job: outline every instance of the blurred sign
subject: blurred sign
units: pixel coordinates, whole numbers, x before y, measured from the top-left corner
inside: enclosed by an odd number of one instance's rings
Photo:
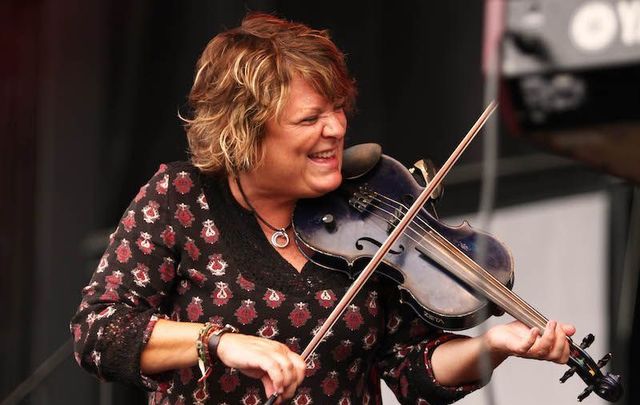
[[[555,152],[575,158],[614,174],[640,183],[640,0],[515,0],[505,2],[505,19],[501,66],[504,86],[501,99],[505,118],[511,133],[528,138]]]
[[[588,1],[570,0],[514,0],[506,2],[505,38],[503,52],[502,73],[508,77],[519,76],[525,74],[546,72],[552,70],[594,68],[640,62],[640,0],[592,0]]]

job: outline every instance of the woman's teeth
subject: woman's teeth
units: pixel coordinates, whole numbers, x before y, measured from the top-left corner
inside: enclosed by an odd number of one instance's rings
[[[335,156],[335,150],[331,150],[333,151],[329,151],[314,153],[310,155],[309,154],[310,158],[324,158],[322,159],[330,158]]]

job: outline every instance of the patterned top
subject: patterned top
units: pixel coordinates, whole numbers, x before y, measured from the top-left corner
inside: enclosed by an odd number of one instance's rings
[[[142,187],[123,216],[88,286],[82,290],[83,299],[70,325],[75,344],[75,359],[81,366],[101,379],[129,382],[150,391],[149,404],[177,404],[200,403],[195,391],[199,372],[197,366],[156,375],[141,375],[140,355],[157,320],[163,318],[186,322],[210,322],[221,325],[232,324],[243,333],[279,340],[299,354],[352,282],[344,273],[323,270],[309,261],[299,273],[269,244],[254,216],[237,203],[231,194],[226,179],[203,175],[189,163],[179,162],[161,166],[148,183]],[[431,373],[430,356],[436,345],[458,336],[436,330],[417,318],[409,307],[398,303],[398,290],[386,278],[374,276],[364,287],[308,362],[306,376],[292,400],[292,404],[381,404],[380,378],[384,378],[401,403],[410,404],[450,404],[479,386],[440,387]],[[209,377],[207,404],[259,404],[265,399],[261,382],[218,363]]]

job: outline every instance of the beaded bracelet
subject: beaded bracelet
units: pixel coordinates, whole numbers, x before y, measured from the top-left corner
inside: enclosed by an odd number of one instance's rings
[[[230,332],[235,333],[239,330],[228,324],[223,327],[207,322],[199,332],[196,344],[198,359],[198,365],[202,376],[197,381],[197,388],[193,395],[197,404],[205,403],[209,396],[206,383],[207,379],[212,371],[212,350],[214,356],[217,357],[217,347],[220,337],[225,333]]]

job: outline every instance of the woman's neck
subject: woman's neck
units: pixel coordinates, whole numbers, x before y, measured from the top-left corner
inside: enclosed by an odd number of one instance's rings
[[[267,222],[274,227],[279,228],[287,227],[291,223],[291,219],[296,200],[268,188],[261,184],[256,177],[249,174],[243,173],[237,176],[229,175],[228,180],[229,187],[233,196],[239,204],[248,210],[254,211]]]

